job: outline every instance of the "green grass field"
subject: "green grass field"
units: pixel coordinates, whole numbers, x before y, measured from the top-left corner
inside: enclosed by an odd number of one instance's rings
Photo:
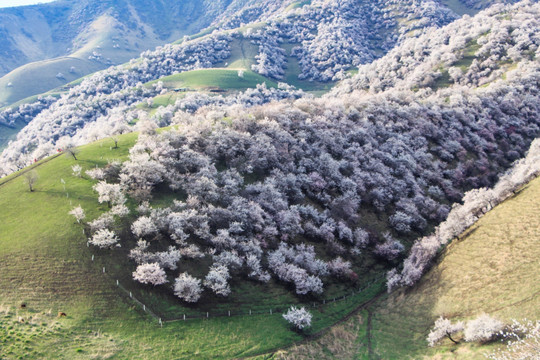
[[[454,320],[468,320],[484,312],[508,323],[513,319],[540,319],[540,274],[538,270],[540,255],[540,210],[537,205],[540,200],[540,179],[535,179],[513,198],[506,201],[487,214],[458,240],[454,240],[445,250],[437,263],[414,288],[401,290],[383,297],[345,323],[332,329],[322,338],[312,343],[291,349],[285,355],[297,358],[343,359],[481,359],[500,345],[496,343],[483,345],[471,343],[454,344],[447,340],[432,349],[428,347],[426,338],[437,317],[444,316]],[[273,358],[280,358],[284,353],[276,353]]]
[[[64,57],[62,58],[41,61],[24,65],[7,74],[0,79],[0,106],[6,106],[31,96],[48,92],[69,82],[79,78],[83,75],[95,72],[103,67],[89,61],[80,59],[75,57]],[[60,72],[64,74],[65,79],[59,79],[55,76]],[[78,70],[74,73],[70,73],[69,70],[73,66]],[[12,87],[7,87],[8,83],[12,83]]]
[[[268,87],[277,87],[277,83],[268,79],[249,70],[244,70],[244,77],[238,75],[239,69],[203,69],[184,72],[161,78],[147,84],[152,84],[158,81],[162,81],[167,89],[184,88],[188,88],[191,90],[205,90],[213,88],[218,88],[224,90],[244,90],[248,88],[254,88],[258,84],[266,83]]]
[[[234,358],[266,353],[316,334],[334,324],[382,290],[381,280],[367,290],[341,301],[331,302],[332,297],[350,293],[345,284],[329,285],[324,295],[329,302],[312,307],[314,318],[313,327],[302,335],[293,331],[277,312],[301,301],[282,285],[271,282],[267,285],[236,281],[232,283],[233,293],[228,301],[209,297],[198,307],[184,306],[166,291],[155,291],[129,280],[134,267],[125,258],[125,248],[103,253],[87,246],[81,225],[66,213],[79,203],[85,210],[89,221],[108,209],[98,203],[91,189],[94,182],[85,177],[79,178],[71,175],[71,166],[77,162],[85,170],[106,164],[109,159],[127,159],[128,149],[136,140],[135,133],[121,136],[118,149],[112,149],[113,141],[108,139],[82,147],[76,161],[63,155],[44,160],[32,167],[40,174],[34,191],[30,193],[22,175],[15,174],[0,180],[0,290],[0,359],[90,359],[153,359]],[[196,320],[165,322],[162,327],[116,286],[115,279],[166,320],[180,318],[182,314],[198,315]],[[264,315],[212,317],[230,311],[233,315],[242,312],[247,314],[250,309],[254,311],[265,311]],[[170,194],[157,196],[156,202],[166,201]],[[210,312],[210,319],[204,319],[205,310]],[[65,312],[67,317],[57,317],[58,312]],[[106,275],[101,271],[106,266]]]

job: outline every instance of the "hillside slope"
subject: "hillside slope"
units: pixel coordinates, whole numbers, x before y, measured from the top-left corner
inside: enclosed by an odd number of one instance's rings
[[[12,360],[20,357],[58,359],[119,358],[134,359],[228,359],[259,354],[301,340],[303,336],[290,329],[279,313],[291,304],[300,301],[274,284],[262,286],[239,282],[228,300],[215,298],[195,308],[151,287],[137,286],[130,277],[135,265],[125,261],[121,247],[112,259],[110,253],[87,247],[83,226],[67,213],[78,204],[85,208],[88,219],[93,219],[107,208],[96,201],[92,186],[96,183],[85,175],[81,178],[72,175],[71,165],[82,165],[83,171],[106,165],[109,159],[125,160],[138,135],[128,134],[120,137],[117,149],[111,148],[114,142],[109,139],[82,147],[76,161],[65,156],[55,156],[32,166],[39,176],[33,192],[29,191],[23,174],[14,174],[0,181],[0,204],[5,210],[0,215],[0,325],[0,358]],[[313,310],[314,319],[313,334],[336,322],[383,287],[380,282],[364,292],[344,301],[317,305]],[[115,279],[137,299],[144,301],[148,309],[164,319],[163,327],[123,290],[117,286]],[[343,295],[343,289],[339,290],[327,296]],[[57,317],[58,312],[65,312],[67,317]],[[188,314],[188,320],[184,322],[182,314]]]
[[[82,1],[60,0],[55,2],[39,5],[0,9],[0,54],[0,107],[8,105],[32,95],[40,94],[96,71],[125,62],[138,56],[141,52],[176,40],[184,36],[197,33],[211,24],[220,21],[224,13],[230,14],[240,10],[250,2],[245,0],[197,1],[187,0],[177,1],[169,0],[151,1],[132,0]],[[281,6],[283,1],[279,1],[277,8]]]
[[[383,55],[392,48],[408,38],[423,33],[430,26],[442,26],[456,19],[457,15],[439,4],[431,3],[427,6],[412,0],[402,1],[399,5],[383,0],[378,0],[377,6],[368,1],[315,1],[311,3],[301,3],[281,11],[279,5],[287,2],[269,1],[256,4],[249,2],[248,11],[240,11],[222,23],[214,25],[217,31],[212,27],[199,34],[176,43],[144,52],[140,59],[134,59],[127,65],[109,69],[83,80],[81,84],[70,89],[57,104],[30,117],[34,121],[19,138],[25,143],[23,153],[66,135],[79,135],[85,126],[97,120],[102,115],[109,118],[119,97],[125,98],[128,106],[158,94],[144,94],[143,98],[133,95],[138,92],[132,88],[139,82],[144,83],[180,72],[205,68],[233,67],[253,71],[274,81],[284,81],[307,90],[329,90],[334,82],[347,77],[347,71]],[[80,109],[94,106],[88,94],[101,97],[100,111],[80,115]],[[11,150],[21,151],[20,143],[15,141]],[[265,14],[265,4],[276,11],[272,14]],[[9,114],[4,121],[8,124],[17,120]],[[29,132],[37,135],[41,139],[28,139]],[[51,126],[55,128],[53,136],[45,129]],[[25,160],[18,156],[16,162],[26,165]],[[259,22],[261,16],[269,16],[266,22]],[[86,143],[89,139],[84,138],[79,144]],[[9,164],[8,169],[15,165]]]
[[[538,270],[540,254],[540,237],[536,230],[540,225],[540,213],[537,205],[540,198],[540,179],[535,179],[512,198],[493,209],[458,239],[454,240],[441,254],[437,263],[414,288],[401,290],[384,297],[345,323],[331,330],[328,335],[310,344],[276,354],[276,358],[305,359],[309,358],[332,359],[407,359],[431,358],[444,359],[480,359],[495,349],[499,344],[483,345],[464,343],[456,345],[447,340],[441,345],[429,349],[426,338],[437,317],[443,316],[453,320],[468,320],[485,312],[509,324],[512,319],[540,319],[540,274]]]

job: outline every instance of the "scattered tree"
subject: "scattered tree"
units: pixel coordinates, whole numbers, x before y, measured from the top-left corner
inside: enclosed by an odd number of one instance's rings
[[[456,344],[460,343],[453,338],[452,339],[452,335],[458,332],[463,331],[463,322],[458,322],[454,324],[448,319],[441,317],[435,321],[434,328],[430,332],[427,339],[429,346],[434,346],[441,340],[446,337]]]
[[[107,229],[100,229],[93,235],[91,239],[89,239],[89,243],[95,246],[102,248],[109,248],[118,243],[119,239],[114,232]]]
[[[195,278],[187,273],[182,273],[175,279],[174,290],[174,294],[183,300],[187,302],[194,303],[198,301],[202,293],[201,280]]]
[[[25,180],[29,188],[30,192],[33,192],[34,190],[34,186],[37,181],[39,177],[37,171],[35,170],[29,170],[31,171],[27,171],[24,175]]]
[[[468,321],[465,327],[464,333],[464,337],[465,341],[470,342],[487,342],[493,339],[494,336],[498,333],[504,328],[504,324],[500,321],[486,314],[482,314],[475,319]]]
[[[312,314],[303,307],[302,308],[298,308],[291,306],[287,312],[287,313],[283,314],[283,318],[291,324],[298,330],[302,330],[306,328],[311,326]]]
[[[221,265],[213,265],[204,280],[204,285],[209,288],[215,293],[225,297],[229,295],[231,290],[229,285],[228,281],[230,277],[229,270],[225,266]]]
[[[74,216],[78,223],[85,218],[85,213],[82,207],[79,205],[71,210],[69,213],[70,215]]]

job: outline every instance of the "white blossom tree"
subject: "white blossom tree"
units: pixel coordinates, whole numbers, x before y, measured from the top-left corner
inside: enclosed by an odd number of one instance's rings
[[[110,184],[104,181],[100,181],[100,182],[94,185],[93,188],[99,195],[98,199],[99,203],[106,202],[110,208],[113,204],[114,205],[124,204],[126,200],[125,196],[123,192],[120,184]]]
[[[69,213],[70,215],[74,216],[78,223],[85,218],[85,213],[83,208],[79,205],[71,210]]]
[[[156,234],[158,230],[154,222],[150,217],[146,216],[141,216],[132,224],[131,229],[134,235],[138,237],[144,237],[150,235]]]
[[[446,337],[456,344],[460,343],[451,337],[452,335],[458,332],[463,331],[464,327],[463,322],[458,322],[454,324],[448,319],[444,318],[442,316],[436,320],[433,328],[428,335],[427,339],[429,346],[434,346],[441,340]]]
[[[536,360],[539,358],[540,350],[540,320],[533,321],[529,320],[525,320],[521,321],[513,320],[506,330],[502,331],[500,334],[503,341],[506,341],[506,347],[495,351],[487,356],[489,360]]]
[[[303,329],[311,326],[312,316],[310,312],[305,309],[305,307],[299,308],[291,306],[287,312],[282,315],[284,319],[294,326],[297,330],[303,330]]]
[[[225,296],[225,297],[229,295],[231,291],[229,286],[228,281],[230,277],[229,270],[225,266],[221,265],[213,265],[204,280],[204,285],[209,288],[218,295]]]
[[[167,282],[166,274],[165,272],[158,263],[145,263],[137,266],[136,270],[132,273],[133,279],[143,284],[150,284],[155,286],[163,284]]]
[[[91,239],[89,239],[89,243],[95,246],[102,248],[109,248],[118,243],[119,239],[114,232],[107,229],[100,229],[93,235]]]
[[[465,341],[470,342],[486,342],[492,340],[492,338],[504,328],[504,324],[500,321],[486,314],[482,314],[476,318],[467,322],[465,328],[464,333],[464,337]]]
[[[203,290],[201,286],[201,280],[198,279],[192,276],[187,273],[182,273],[175,279],[174,290],[174,294],[184,301],[193,303],[197,302],[200,298]]]
[[[110,213],[111,214],[121,218],[126,217],[130,212],[129,208],[124,204],[117,204],[119,205],[115,205],[111,208]]]

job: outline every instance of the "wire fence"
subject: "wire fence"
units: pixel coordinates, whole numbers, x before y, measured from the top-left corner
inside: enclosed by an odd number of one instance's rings
[[[292,306],[302,306],[315,308],[331,304],[349,299],[364,292],[380,282],[386,276],[383,274],[377,277],[364,284],[361,288],[354,289],[349,293],[340,296],[319,300],[321,299],[313,300],[309,303],[297,304],[277,304],[262,310],[260,309],[242,309],[213,311],[209,311],[196,313],[187,313],[178,318],[165,318],[165,316],[160,316],[142,301],[135,297],[132,292],[122,285],[119,280],[109,275],[105,266],[102,266],[101,273],[115,283],[116,287],[122,291],[131,301],[156,320],[161,327],[165,323],[184,321],[195,319],[205,319],[221,317],[234,317],[243,316],[283,314]],[[95,254],[91,254],[91,261],[95,263]],[[86,239],[86,232],[83,227],[82,232]],[[66,198],[69,198],[69,194],[66,191]],[[87,248],[91,244],[87,241]],[[72,204],[70,199],[70,205]]]
[[[129,290],[121,284],[119,280],[109,276],[106,267],[102,266],[101,273],[115,283],[116,287],[122,291],[127,297],[131,301],[156,320],[161,326],[165,323],[184,321],[195,319],[205,319],[223,317],[237,317],[242,316],[265,315],[283,314],[292,306],[300,306],[317,308],[339,302],[352,299],[356,296],[368,290],[379,283],[386,276],[382,275],[377,277],[366,283],[361,287],[353,290],[347,294],[322,300],[317,299],[306,303],[298,304],[276,304],[264,309],[242,309],[224,310],[208,311],[195,313],[187,313],[177,318],[168,318],[159,315],[142,301],[134,296],[133,292]],[[91,255],[91,261],[95,262],[95,255]]]

